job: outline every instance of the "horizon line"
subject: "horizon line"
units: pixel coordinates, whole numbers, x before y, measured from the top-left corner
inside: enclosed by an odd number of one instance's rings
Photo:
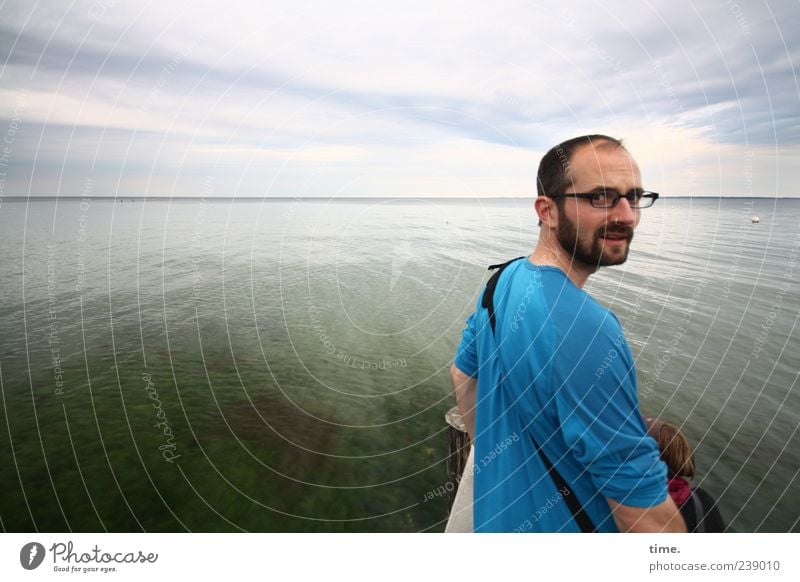
[[[164,196],[160,195],[138,196],[68,195],[30,195],[26,196],[0,196],[0,202],[5,201],[54,200],[64,199],[69,200],[118,200],[122,201],[173,200],[258,200],[266,201],[273,200],[279,201],[294,200],[417,200],[421,199],[454,200],[533,200],[538,196],[437,196],[433,195],[425,196],[270,196],[244,195],[220,196]],[[718,195],[665,195],[659,199],[800,199],[800,196],[792,196]]]

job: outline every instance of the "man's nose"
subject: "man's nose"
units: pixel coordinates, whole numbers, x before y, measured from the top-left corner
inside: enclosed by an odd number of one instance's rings
[[[634,225],[636,221],[636,214],[638,210],[633,208],[627,198],[622,197],[615,207],[610,210],[609,217],[612,222],[629,225]]]

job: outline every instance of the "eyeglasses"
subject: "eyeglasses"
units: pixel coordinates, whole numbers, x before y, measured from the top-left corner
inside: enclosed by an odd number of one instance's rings
[[[638,209],[647,208],[653,205],[659,197],[659,193],[638,190],[634,190],[623,196],[615,190],[609,190],[601,189],[590,193],[565,193],[552,196],[553,197],[570,197],[590,200],[593,207],[607,209],[614,208],[619,202],[621,198],[625,198],[633,209]]]

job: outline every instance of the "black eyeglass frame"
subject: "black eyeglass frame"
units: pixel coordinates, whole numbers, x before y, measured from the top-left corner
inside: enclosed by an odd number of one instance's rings
[[[632,191],[624,196],[613,190],[603,190],[589,193],[564,193],[550,196],[554,198],[563,197],[571,197],[589,200],[594,208],[605,209],[611,209],[615,207],[623,197],[627,200],[632,208],[639,209],[648,208],[652,206],[660,196],[658,193],[647,191]],[[616,194],[614,201],[611,205],[598,206],[596,203],[596,197],[600,196],[607,197],[610,192]],[[642,200],[647,200],[651,202],[645,205],[641,205]]]

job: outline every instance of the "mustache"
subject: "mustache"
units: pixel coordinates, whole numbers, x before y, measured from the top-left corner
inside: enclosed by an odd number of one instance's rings
[[[598,230],[597,235],[599,237],[604,237],[609,235],[624,236],[625,238],[632,239],[633,237],[634,231],[633,227],[624,225],[609,225]]]

